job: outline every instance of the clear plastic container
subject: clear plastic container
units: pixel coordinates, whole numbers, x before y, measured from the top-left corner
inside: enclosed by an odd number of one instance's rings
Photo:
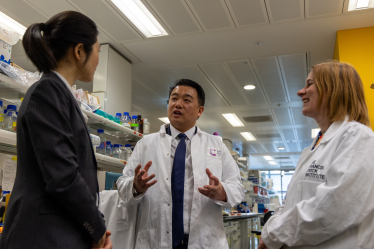
[[[127,161],[129,160],[132,154],[131,146],[130,144],[126,144],[125,147],[124,160]]]
[[[135,115],[133,116],[132,117],[131,128],[132,130],[139,131],[139,125],[137,121],[137,116]]]
[[[114,158],[120,159],[120,153],[121,153],[120,151],[119,144],[114,144],[113,155]]]
[[[121,143],[119,146],[120,155],[119,153],[119,159],[124,160],[123,157],[124,159],[124,147],[122,147]]]
[[[144,118],[143,125],[143,134],[145,135],[150,133],[150,123],[149,123],[147,118]]]
[[[0,99],[0,129],[4,128],[3,127],[4,119],[4,116],[3,103]]]
[[[130,117],[128,112],[124,112],[123,116],[121,120],[122,124],[122,126],[129,128],[131,127],[131,122]]]
[[[116,113],[116,117],[120,120],[122,119],[122,114],[120,113]]]
[[[5,117],[4,118],[4,129],[8,131],[16,131],[17,114],[16,116],[17,107],[14,105],[8,105],[7,108],[7,113]]]
[[[97,133],[99,137],[101,142],[99,146],[96,148],[96,152],[103,155],[106,155],[106,139],[104,134],[104,130],[103,129],[99,129],[98,128]]]
[[[5,121],[7,114],[7,109],[4,109],[3,112],[3,123],[1,127],[0,128],[5,130]]]
[[[112,147],[111,143],[110,141],[106,141],[106,154],[104,155],[111,157],[113,156]]]

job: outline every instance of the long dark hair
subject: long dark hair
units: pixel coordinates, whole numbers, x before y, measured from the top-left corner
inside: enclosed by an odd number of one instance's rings
[[[78,12],[72,11],[66,11],[57,14],[52,17],[45,23],[35,23],[28,27],[23,37],[23,46],[27,55],[40,72],[48,73],[56,68],[58,62],[66,56],[67,52],[71,47],[75,47],[77,44],[82,43],[88,59],[92,52],[93,46],[97,40],[98,32],[96,24],[88,17]]]

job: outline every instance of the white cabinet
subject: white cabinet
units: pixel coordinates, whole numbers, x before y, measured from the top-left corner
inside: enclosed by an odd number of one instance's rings
[[[101,44],[99,63],[95,73],[92,89],[93,94],[99,97],[101,105],[104,111],[113,115],[118,112],[131,111],[131,80],[132,64],[124,57],[108,44]]]

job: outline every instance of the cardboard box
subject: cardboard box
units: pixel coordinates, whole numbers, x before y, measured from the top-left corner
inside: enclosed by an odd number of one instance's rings
[[[99,98],[96,96],[91,94],[86,91],[85,91],[88,103],[88,104],[93,105],[99,105],[100,103]]]

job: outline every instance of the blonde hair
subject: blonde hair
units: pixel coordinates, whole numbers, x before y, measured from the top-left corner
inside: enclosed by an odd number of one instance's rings
[[[312,68],[318,93],[319,93],[318,108],[321,108],[323,101],[325,106],[330,122],[343,121],[348,114],[349,118],[349,121],[355,120],[356,121],[370,127],[370,124],[363,86],[361,79],[358,73],[354,68],[354,67],[346,63],[341,63],[333,61],[335,62],[328,62],[315,65]]]

